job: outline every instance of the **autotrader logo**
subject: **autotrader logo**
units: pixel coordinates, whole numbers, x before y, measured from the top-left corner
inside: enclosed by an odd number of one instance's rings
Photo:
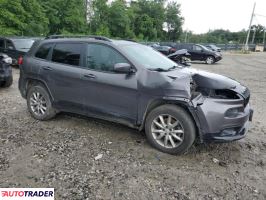
[[[0,200],[37,200],[35,199],[42,200],[54,200],[54,188],[0,188]]]

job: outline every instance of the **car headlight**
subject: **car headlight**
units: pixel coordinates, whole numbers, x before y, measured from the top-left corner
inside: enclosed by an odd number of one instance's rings
[[[231,108],[226,111],[225,116],[231,118],[233,118],[239,116],[240,113],[243,112],[243,108],[241,107],[237,107],[239,108]]]

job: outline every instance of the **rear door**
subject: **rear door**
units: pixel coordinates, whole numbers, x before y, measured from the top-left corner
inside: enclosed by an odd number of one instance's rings
[[[84,52],[84,44],[75,42],[76,43],[57,43],[53,48],[53,50],[48,57],[48,61],[40,61],[40,75],[42,79],[46,82],[49,89],[53,97],[54,101],[54,106],[60,109],[72,112],[83,113],[84,109],[83,104],[83,99],[84,91],[82,88],[83,81],[80,78],[81,71],[80,67],[83,65],[83,61],[82,52]]]
[[[123,74],[114,72],[114,65],[117,63],[128,63],[130,64],[128,60],[115,49],[110,46],[102,44],[90,43],[87,45],[86,58],[86,64],[85,62],[86,71],[82,75],[82,80],[85,82],[82,86],[84,101],[88,114],[95,113],[104,117],[112,117],[112,119],[123,119],[131,123],[135,123],[137,116],[137,109],[138,105],[137,98],[137,80],[135,74]]]

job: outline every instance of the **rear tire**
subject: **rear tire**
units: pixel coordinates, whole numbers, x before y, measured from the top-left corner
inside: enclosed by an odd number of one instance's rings
[[[196,134],[196,128],[194,122],[191,117],[186,110],[179,106],[173,105],[167,104],[169,105],[163,105],[156,108],[149,113],[146,120],[145,125],[145,130],[148,142],[154,147],[159,150],[166,153],[173,154],[181,154],[187,151],[192,144],[195,140]]]
[[[50,95],[44,87],[40,85],[35,85],[31,87],[30,88],[27,93],[27,103],[28,109],[31,115],[36,119],[43,121],[48,120],[52,118],[56,115],[56,110],[52,107]]]
[[[4,81],[3,86],[5,88],[10,87],[12,85],[13,81],[13,77],[12,76],[8,78],[6,79],[8,80]]]

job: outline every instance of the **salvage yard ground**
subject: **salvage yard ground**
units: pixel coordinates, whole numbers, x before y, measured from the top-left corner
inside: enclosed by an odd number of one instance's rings
[[[148,145],[143,133],[134,130],[121,125],[79,116],[66,114],[60,114],[51,121],[41,122],[34,120],[29,114],[26,107],[26,101],[19,95],[18,86],[19,69],[13,69],[14,83],[9,89],[0,89],[0,187],[55,187],[56,200],[67,199],[73,200],[98,199],[215,199],[266,199],[266,83],[266,53],[254,53],[247,55],[239,55],[225,54],[223,60],[213,65],[208,65],[201,63],[193,63],[193,67],[226,75],[238,80],[251,89],[251,104],[255,111],[252,125],[246,138],[236,142],[224,144],[212,144],[208,145],[200,144],[194,145],[186,155],[174,156],[159,152]]]

